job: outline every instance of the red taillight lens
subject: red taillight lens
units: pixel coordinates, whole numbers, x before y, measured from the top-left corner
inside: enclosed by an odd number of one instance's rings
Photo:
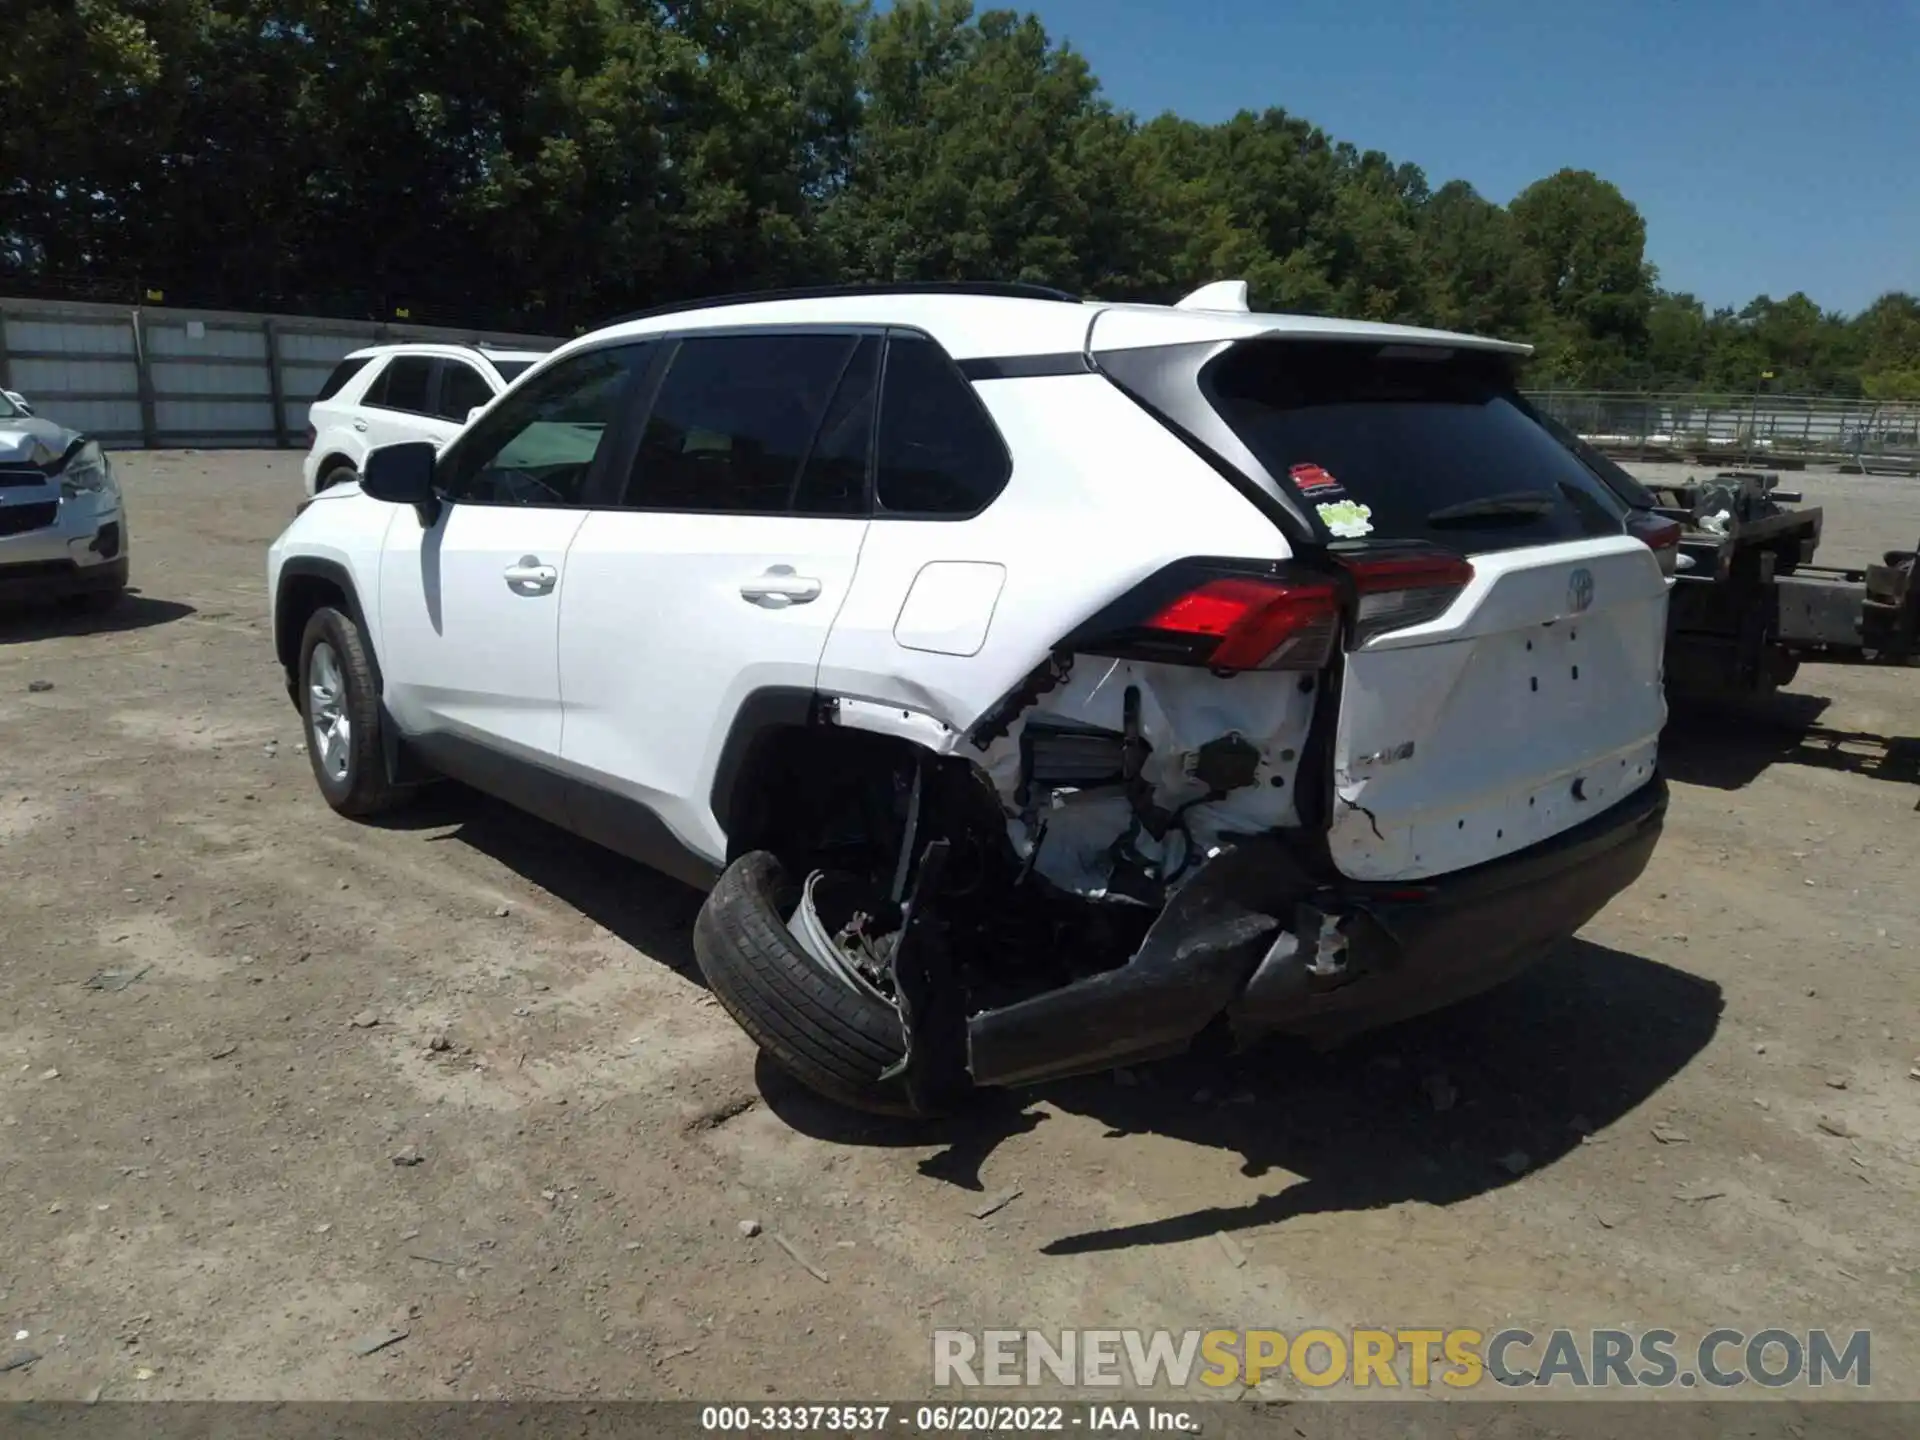
[[[1676,574],[1682,526],[1675,520],[1649,512],[1636,511],[1628,518],[1627,531],[1652,549],[1664,575],[1671,576]]]
[[[1452,553],[1347,557],[1341,562],[1354,578],[1358,601],[1354,641],[1356,646],[1379,635],[1424,623],[1444,614],[1475,574],[1471,562]]]
[[[1326,663],[1338,632],[1339,606],[1332,583],[1248,577],[1212,578],[1162,607],[1144,626],[1149,632],[1216,640],[1203,661],[1211,668],[1223,670],[1315,669]]]

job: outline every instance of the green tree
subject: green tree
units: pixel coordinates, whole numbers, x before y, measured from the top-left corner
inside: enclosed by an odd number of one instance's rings
[[[1135,169],[1128,121],[1107,107],[1082,56],[1051,42],[1035,17],[990,10],[975,20],[968,0],[905,0],[869,23],[863,69],[864,116],[844,183],[822,214],[822,227],[849,278],[868,280],[991,278],[1093,288],[1104,282],[1143,283],[1145,257],[1136,220],[1146,216],[1128,181]]]
[[[1864,393],[1875,399],[1920,400],[1920,299],[1903,292],[1891,292],[1878,298],[1855,322],[1861,338],[1862,351],[1861,376]]]
[[[1534,333],[1542,312],[1540,283],[1532,254],[1523,244],[1516,223],[1506,210],[1484,199],[1466,181],[1451,181],[1438,189],[1419,211],[1415,222],[1426,294],[1426,319],[1444,328],[1522,338]]]
[[[1588,172],[1568,169],[1535,183],[1517,196],[1509,208],[1521,240],[1537,266],[1553,332],[1549,345],[1556,364],[1573,368],[1586,383],[1601,384],[1629,381],[1644,344],[1655,275],[1644,259],[1646,232],[1643,217],[1615,186]]]

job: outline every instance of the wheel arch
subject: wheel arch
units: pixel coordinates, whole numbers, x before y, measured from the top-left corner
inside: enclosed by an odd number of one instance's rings
[[[945,753],[927,737],[850,722],[834,697],[800,687],[769,687],[751,692],[737,710],[721,748],[708,796],[713,814],[725,838],[728,863],[751,851],[773,847],[788,816],[781,806],[803,797],[809,762],[844,768],[871,760],[877,766],[897,769],[917,753],[932,757]]]
[[[360,467],[351,457],[338,449],[326,454],[314,471],[316,492],[327,487],[324,482],[331,472],[342,467],[352,470],[357,476],[360,472]]]
[[[379,659],[354,579],[345,565],[332,559],[309,556],[288,557],[280,570],[274,608],[274,638],[276,654],[288,678],[289,688],[297,684],[300,638],[313,612],[331,604],[343,610],[359,628],[376,680],[380,679]]]

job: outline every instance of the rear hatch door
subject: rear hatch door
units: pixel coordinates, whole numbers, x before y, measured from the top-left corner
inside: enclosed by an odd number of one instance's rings
[[[1361,577],[1357,620],[1340,683],[1330,844],[1338,869],[1355,880],[1424,879],[1526,849],[1599,813],[1651,780],[1665,711],[1661,675],[1668,585],[1651,550],[1627,533],[1623,501],[1532,416],[1513,391],[1508,358],[1444,345],[1265,339],[1234,344],[1197,373],[1206,400],[1277,483],[1290,489],[1330,552]],[[1401,589],[1390,577],[1410,557],[1465,557],[1430,588]],[[1388,577],[1376,595],[1367,593],[1370,570]]]

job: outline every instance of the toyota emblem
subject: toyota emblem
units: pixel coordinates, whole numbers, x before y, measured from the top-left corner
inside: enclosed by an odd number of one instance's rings
[[[1592,604],[1595,591],[1595,582],[1589,569],[1582,567],[1574,570],[1570,576],[1568,586],[1568,604],[1572,613],[1577,614],[1586,612]]]

